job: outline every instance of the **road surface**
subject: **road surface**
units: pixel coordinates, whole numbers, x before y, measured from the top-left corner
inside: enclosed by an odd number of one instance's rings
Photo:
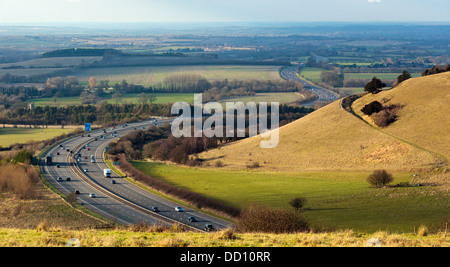
[[[182,224],[193,229],[204,230],[205,224],[212,224],[217,229],[227,228],[231,226],[230,222],[193,210],[155,195],[129,182],[112,171],[112,178],[105,178],[103,170],[109,168],[104,161],[103,152],[110,142],[128,132],[150,127],[154,123],[149,121],[131,124],[125,127],[117,125],[115,129],[109,127],[106,134],[100,130],[89,133],[90,138],[85,133],[84,137],[78,136],[72,138],[57,145],[48,151],[43,157],[44,160],[47,155],[53,155],[53,165],[42,164],[41,169],[47,180],[61,192],[66,195],[79,190],[77,201],[85,207],[117,223],[124,225],[130,225],[139,223],[169,225],[176,223]],[[174,211],[177,206],[182,206],[183,212]],[[197,222],[191,222],[187,219],[192,216],[196,218]],[[151,207],[157,207],[160,212],[154,212]],[[168,123],[167,119],[157,123]],[[93,155],[95,162],[90,162]],[[94,198],[89,196],[94,193]],[[73,151],[72,156],[69,151]]]
[[[307,106],[312,106],[314,103],[322,101],[334,101],[338,99],[337,95],[334,93],[330,91],[323,88],[317,86],[308,81],[304,80],[297,76],[297,73],[298,69],[303,65],[295,65],[297,66],[292,66],[283,68],[280,72],[281,77],[286,80],[292,81],[296,81],[301,83],[304,85],[305,89],[313,92],[318,96],[315,100],[304,103],[301,104]]]

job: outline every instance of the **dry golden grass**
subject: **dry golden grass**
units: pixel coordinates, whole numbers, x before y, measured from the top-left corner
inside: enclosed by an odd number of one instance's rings
[[[450,72],[440,74],[410,79],[402,83],[397,87],[391,90],[386,90],[374,95],[370,94],[354,102],[353,109],[358,115],[367,120],[367,116],[363,115],[361,111],[363,106],[373,101],[377,101],[386,105],[397,104],[403,106],[398,115],[397,121],[387,127],[382,129],[385,132],[425,149],[435,152],[444,157],[448,160],[450,155],[450,88]]]
[[[223,147],[200,154],[200,158],[208,161],[212,167],[217,160],[225,163],[223,168],[234,169],[244,169],[253,162],[258,162],[261,166],[258,170],[273,171],[291,171],[314,170],[322,171],[333,170],[367,170],[385,168],[391,170],[408,171],[418,169],[430,169],[439,161],[441,156],[430,152],[422,147],[426,147],[439,153],[448,155],[450,151],[450,125],[449,120],[450,107],[449,103],[450,73],[413,79],[392,90],[375,95],[367,95],[358,100],[354,105],[354,109],[358,111],[366,104],[377,99],[389,98],[391,103],[404,105],[398,121],[386,128],[386,133],[378,130],[341,108],[338,101],[322,108],[290,124],[280,128],[280,142],[277,148],[271,149],[260,149],[261,138],[258,136],[227,145]]]
[[[120,230],[100,230],[64,231],[56,229],[50,230],[42,230],[4,229],[0,228],[0,247],[64,247],[70,239],[78,239],[81,247],[365,247],[370,245],[368,241],[373,238],[379,240],[381,247],[446,247],[450,245],[448,235],[444,232],[432,234],[426,233],[423,228],[417,235],[407,234],[390,234],[386,232],[378,232],[370,235],[360,234],[350,230],[336,232],[314,233],[282,234],[252,233],[240,234],[228,229],[223,231],[214,233],[172,232],[135,232],[124,229]]]
[[[11,193],[0,193],[0,228],[42,229],[49,229],[53,228],[64,229],[79,229],[104,227],[108,224],[78,211],[72,208],[57,195],[48,189],[39,181],[36,191],[32,199],[20,199],[15,195]]]

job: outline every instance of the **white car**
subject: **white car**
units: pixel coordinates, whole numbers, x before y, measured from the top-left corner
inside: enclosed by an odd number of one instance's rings
[[[91,193],[89,195],[90,198],[95,198],[95,194]]]
[[[184,211],[183,210],[182,207],[175,207],[175,211],[180,212]]]

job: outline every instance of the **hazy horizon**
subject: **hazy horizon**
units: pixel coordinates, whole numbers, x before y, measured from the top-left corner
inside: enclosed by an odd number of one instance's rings
[[[428,1],[408,0],[317,0],[313,2],[309,1],[289,0],[268,1],[246,0],[167,0],[163,1],[149,0],[130,0],[126,1],[112,0],[0,0],[0,24],[7,25],[15,24],[84,23],[257,23],[275,23],[342,22],[356,22],[363,23],[386,22],[423,22],[427,23],[440,22],[450,22],[450,0],[432,0]]]

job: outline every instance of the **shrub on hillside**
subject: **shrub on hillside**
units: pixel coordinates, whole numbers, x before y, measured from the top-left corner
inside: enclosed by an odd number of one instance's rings
[[[371,81],[365,85],[364,90],[365,91],[369,93],[375,94],[379,92],[382,88],[386,87],[386,84],[384,83],[379,79],[375,77],[373,77]]]
[[[434,66],[434,67],[430,69],[426,69],[421,75],[424,76],[426,76],[450,71],[450,65],[448,64],[446,65],[440,65]]]
[[[373,113],[377,113],[381,111],[383,109],[383,105],[377,101],[373,101],[362,108],[361,110],[365,115],[369,115],[369,116],[373,114]]]
[[[27,165],[9,164],[0,165],[0,192],[11,192],[15,194],[18,198],[23,199],[30,199],[35,197],[35,190],[36,186],[39,176],[35,168],[31,166]]]
[[[410,79],[411,78],[412,78],[411,74],[407,71],[405,71],[407,70],[403,71],[401,75],[398,76],[397,80],[397,84],[399,84],[406,80]]]
[[[17,162],[29,164],[31,163],[33,156],[28,150],[20,150],[16,156],[14,157],[14,161]]]
[[[277,234],[284,233],[295,233],[307,231],[310,229],[309,225],[300,213],[293,211],[278,209],[273,209],[266,207],[256,205],[250,207],[244,211],[242,213],[236,224],[236,230],[240,232],[254,232],[273,233]]]
[[[390,124],[394,122],[396,119],[395,115],[391,113],[387,110],[383,110],[381,111],[373,114],[372,117],[373,120],[375,124],[379,127],[386,127]]]
[[[371,185],[375,187],[381,187],[386,185],[392,182],[394,179],[391,173],[390,175],[386,170],[375,170],[367,179],[367,180],[369,183]]]
[[[397,120],[397,114],[400,110],[403,107],[400,105],[388,105],[390,106],[383,107],[381,111],[373,114],[372,115],[371,117],[376,125],[383,128],[386,127]]]

